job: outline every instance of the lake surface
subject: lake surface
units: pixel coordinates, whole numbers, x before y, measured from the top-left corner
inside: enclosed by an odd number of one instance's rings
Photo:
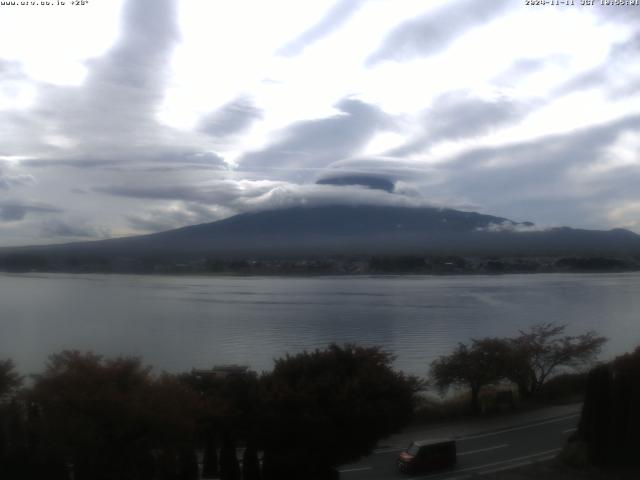
[[[0,359],[11,357],[25,374],[41,371],[48,355],[66,349],[90,350],[105,355],[136,355],[152,366],[174,372],[228,363],[246,364],[259,371],[271,369],[274,358],[306,349],[322,348],[332,342],[355,342],[366,345],[380,345],[397,355],[396,366],[410,373],[425,375],[432,360],[473,337],[516,335],[519,330],[541,321],[566,323],[571,334],[593,329],[610,339],[601,357],[606,358],[632,349],[640,343],[640,273],[620,274],[547,274],[491,276],[396,276],[374,277],[176,277],[112,275],[0,274]]]

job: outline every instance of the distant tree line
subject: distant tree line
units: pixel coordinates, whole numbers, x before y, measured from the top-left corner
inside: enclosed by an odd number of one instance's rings
[[[27,387],[11,361],[0,362],[0,478],[67,480],[194,480],[198,478],[219,478],[226,480],[337,479],[336,467],[370,453],[380,439],[400,429],[409,422],[422,382],[392,368],[393,356],[377,347],[344,346],[332,345],[326,349],[289,356],[277,360],[272,371],[261,375],[248,371],[219,376],[196,370],[179,375],[155,374],[137,358],[106,359],[91,353],[67,351],[51,356],[44,370]],[[238,459],[238,447],[244,447],[242,461]]]
[[[509,382],[517,386],[520,397],[525,399],[535,397],[550,378],[558,372],[586,366],[595,359],[606,339],[592,331],[576,336],[564,335],[566,325],[556,325],[552,323],[543,323],[534,326],[512,338],[493,338],[473,339],[470,344],[460,343],[451,354],[440,357],[431,363],[430,376],[433,384],[443,392],[452,386],[468,387],[470,394],[470,408],[475,413],[480,412],[480,392],[483,387]]]
[[[622,257],[586,256],[576,257],[496,256],[414,255],[377,255],[372,257],[347,255],[331,256],[249,258],[219,257],[183,255],[144,255],[123,257],[118,255],[66,254],[10,253],[0,256],[0,270],[12,272],[41,271],[83,273],[108,273],[112,272],[173,274],[180,273],[240,274],[257,275],[271,274],[282,275],[312,274],[316,275],[365,273],[380,274],[471,274],[487,273],[496,274],[550,272],[610,272],[640,270],[640,257]]]

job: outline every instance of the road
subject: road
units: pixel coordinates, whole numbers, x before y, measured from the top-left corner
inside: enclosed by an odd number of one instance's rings
[[[420,479],[431,480],[463,479],[472,475],[492,473],[537,461],[547,460],[556,456],[569,435],[575,430],[579,417],[579,410],[564,413],[563,415],[537,419],[523,424],[521,418],[518,424],[518,417],[513,418],[510,425],[502,424],[494,430],[467,434],[463,436],[449,435],[457,439],[458,462],[455,469],[428,474],[414,475],[402,474],[396,470],[395,461],[399,452],[412,440],[434,438],[433,434],[438,432],[437,438],[442,438],[442,431],[423,431],[397,437],[393,445],[378,449],[370,456],[357,463],[346,465],[340,468],[341,480],[416,480]],[[407,442],[401,446],[398,442],[403,440]]]

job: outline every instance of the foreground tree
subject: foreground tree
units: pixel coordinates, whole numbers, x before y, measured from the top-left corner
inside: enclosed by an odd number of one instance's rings
[[[242,480],[260,480],[261,478],[260,465],[257,447],[253,441],[247,444],[244,452],[243,457]]]
[[[473,414],[481,411],[479,397],[482,387],[497,383],[506,376],[510,351],[509,343],[503,339],[495,338],[486,338],[478,340],[473,339],[470,346],[460,343],[452,354],[440,357],[432,362],[430,376],[433,382],[443,393],[452,386],[458,386],[469,387],[471,394],[471,400],[470,407]]]
[[[236,451],[236,442],[230,435],[226,435],[223,440],[220,455],[220,480],[240,480],[241,476],[240,468]]]
[[[550,377],[559,370],[569,368],[574,369],[586,366],[595,359],[607,339],[597,335],[593,330],[584,334],[575,336],[564,335],[567,325],[557,325],[553,323],[542,323],[532,327],[527,331],[520,331],[520,335],[511,341],[511,351],[509,362],[508,378],[517,384],[521,397],[527,398],[536,394]]]
[[[16,371],[14,363],[10,360],[0,361],[0,478],[16,477],[24,467],[18,464],[28,462],[28,452],[27,435],[25,422],[26,418],[22,408],[15,397],[17,390],[21,387],[23,379]]]
[[[44,373],[36,378],[30,400],[39,410],[41,445],[44,450],[73,465],[73,476],[78,480],[90,479],[95,480],[121,478],[139,479],[164,478],[193,478],[192,441],[195,426],[194,413],[198,406],[198,399],[192,391],[168,374],[157,378],[136,358],[122,358],[107,360],[92,354],[66,351],[51,357]]]
[[[210,479],[218,477],[219,471],[216,436],[214,432],[209,428],[204,428],[200,427],[201,436],[203,445],[203,456],[202,479]]]
[[[567,325],[556,325],[552,323],[545,323],[532,326],[529,331],[520,331],[520,336],[513,338],[495,338],[473,339],[470,346],[460,343],[452,354],[443,356],[432,362],[430,375],[433,383],[443,392],[453,385],[469,387],[471,394],[471,410],[475,413],[480,411],[479,395],[482,388],[507,379],[517,384],[521,398],[528,398],[538,393],[548,379],[561,370],[574,369],[586,366],[595,359],[606,339],[592,331],[576,336],[563,335]]]
[[[338,346],[334,344],[325,350],[307,352],[277,360],[273,372],[263,378],[268,415],[264,425],[262,442],[265,447],[263,478],[269,480],[337,478],[336,466],[356,459],[371,452],[379,440],[405,426],[410,419],[421,384],[416,378],[407,376],[392,369],[393,356],[376,347],[367,348],[353,345]]]
[[[258,437],[264,408],[260,387],[260,382],[256,373],[251,371],[242,370],[225,376],[219,376],[206,371],[194,371],[180,376],[181,381],[199,394],[203,407],[198,418],[198,426],[200,443],[203,448],[203,478],[213,478],[236,479],[240,472],[237,459],[235,457],[236,440],[255,445]],[[221,447],[218,459],[217,446]]]
[[[23,378],[16,372],[14,363],[9,359],[0,362],[0,397],[14,393],[22,384]]]

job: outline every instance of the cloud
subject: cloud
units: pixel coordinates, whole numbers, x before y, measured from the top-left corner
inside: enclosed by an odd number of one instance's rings
[[[0,145],[0,156],[6,157],[15,156],[23,156],[27,151],[29,155],[44,148],[40,140],[44,126],[37,115],[33,115],[24,111],[10,110],[0,111],[0,137],[2,141]]]
[[[240,97],[226,104],[216,111],[204,116],[200,121],[198,126],[199,130],[215,138],[221,138],[241,133],[248,129],[252,123],[262,117],[262,111],[256,107],[251,99],[246,97]]]
[[[439,140],[443,139],[450,140],[485,134],[496,126],[509,122],[523,114],[523,106],[512,99],[505,97],[490,99],[474,97],[469,92],[449,92],[437,98],[432,107],[425,116],[430,138]]]
[[[79,219],[71,220],[52,219],[43,222],[40,226],[40,230],[42,235],[56,239],[60,238],[67,239],[101,239],[111,237],[110,232],[107,228],[94,226],[88,223],[88,221]]]
[[[459,195],[480,203],[487,209],[508,216],[518,211],[520,216],[532,218],[539,217],[546,218],[545,223],[558,223],[568,225],[595,220],[603,206],[603,200],[617,201],[638,195],[632,190],[622,191],[620,181],[611,181],[601,175],[595,177],[587,175],[590,166],[600,164],[604,158],[611,160],[608,156],[610,147],[625,133],[637,135],[640,115],[631,115],[611,122],[581,129],[570,133],[547,136],[533,140],[492,147],[475,148],[438,164],[436,169],[440,182],[429,187],[435,195],[444,191],[453,196]],[[640,166],[635,167],[640,175]]]
[[[357,156],[336,161],[328,165],[325,169],[321,170],[319,177],[339,175],[363,175],[374,174],[386,178],[391,181],[403,179],[407,181],[416,180],[421,178],[429,174],[429,167],[401,157],[385,156]]]
[[[97,168],[110,167],[121,163],[121,160],[84,157],[79,158],[41,158],[25,159],[20,161],[21,166],[33,168],[48,168],[67,167],[87,169],[90,168]]]
[[[0,203],[0,221],[5,222],[22,221],[29,213],[58,213],[62,211],[62,209],[42,203],[27,203],[19,201],[5,201]]]
[[[290,183],[284,183],[259,196],[238,199],[236,203],[237,212],[264,210],[304,206],[351,205],[382,205],[417,206],[434,205],[428,199],[422,198],[418,199],[390,193],[377,189],[371,189],[360,185],[343,186],[308,184],[301,185]]]
[[[144,187],[134,186],[124,187],[118,186],[95,188],[98,192],[116,196],[152,200],[174,201],[220,208],[228,212],[240,212],[252,208],[266,208],[271,205],[275,206],[290,202],[284,198],[291,196],[291,202],[297,204],[312,204],[316,200],[323,204],[329,202],[338,197],[350,203],[346,198],[350,195],[360,196],[362,190],[370,189],[363,184],[345,184],[338,186],[331,184],[298,184],[285,182],[265,181],[242,181],[225,180],[197,186],[170,186]],[[382,195],[380,203],[388,203],[390,197]]]
[[[178,131],[157,122],[158,111],[166,95],[170,61],[173,50],[180,38],[177,22],[177,0],[127,0],[124,4],[120,37],[111,50],[101,57],[87,61],[88,75],[83,85],[75,86],[39,85],[39,100],[29,113],[0,112],[0,137],[8,139],[0,148],[0,154],[22,156],[20,165],[27,168],[47,169],[53,173],[60,167],[92,170],[166,172],[186,172],[190,170],[224,170],[228,167],[221,155],[214,151],[212,141],[197,133]],[[235,126],[239,126],[238,109],[243,105],[248,108],[248,101],[241,99],[235,106]]]
[[[603,20],[610,20],[622,23],[627,23],[634,27],[638,27],[638,20],[640,20],[640,9],[637,5],[633,6],[617,5],[614,4],[610,5],[603,5],[595,4],[591,10],[592,11]]]
[[[568,79],[553,90],[552,96],[560,96],[572,93],[576,91],[595,88],[604,90],[611,99],[637,94],[640,83],[640,75],[635,67],[640,60],[640,30],[629,39],[612,45],[606,60],[597,66]],[[636,8],[631,10],[640,10]]]
[[[286,57],[290,57],[298,55],[303,52],[306,48],[337,30],[355,14],[367,0],[338,0],[328,12],[316,24],[288,43],[278,50],[278,54]]]
[[[13,82],[22,81],[26,79],[19,62],[0,58],[0,94],[5,93],[10,93],[15,90],[16,84]]]
[[[502,232],[525,233],[550,230],[548,227],[540,227],[530,222],[516,223],[510,220],[506,220],[500,223],[491,223],[485,227],[479,227],[475,230],[480,231],[498,233]]]
[[[4,59],[0,59],[0,78],[4,78],[8,76],[12,76],[19,68],[19,64],[17,62]]]
[[[273,185],[266,190],[260,187],[256,190],[248,189],[235,189],[236,196],[227,198],[226,202],[215,204],[197,203],[193,198],[213,200],[206,192],[191,194],[184,192],[157,192],[154,198],[170,199],[174,200],[170,206],[162,208],[155,208],[145,213],[125,216],[129,225],[137,231],[146,232],[156,232],[196,224],[215,221],[238,213],[296,206],[305,206],[370,203],[379,204],[389,203],[389,199],[382,199],[374,196],[361,198],[354,194],[354,190],[343,191],[338,187],[319,187],[308,185],[283,184]],[[136,192],[131,191],[112,193],[147,198],[154,195],[151,191]],[[222,198],[215,198],[219,203]]]
[[[266,188],[262,185],[257,185],[253,189],[244,182],[245,188],[235,188],[235,196],[227,198],[225,203],[219,198],[215,199],[222,203],[211,204],[192,200],[196,198],[211,198],[206,192],[189,194],[183,191],[163,192],[159,190],[154,198],[166,200],[170,198],[174,201],[170,206],[152,209],[146,213],[126,216],[129,225],[140,232],[156,232],[196,224],[215,221],[239,213],[295,207],[304,207],[342,205],[383,205],[412,207],[425,206],[444,207],[445,204],[425,198],[391,193],[377,189],[372,189],[359,185],[349,185],[339,186],[331,185],[280,183]],[[138,198],[149,198],[155,194],[149,191],[137,192],[130,190],[126,192],[121,191],[113,194],[134,196]]]
[[[37,158],[20,160],[20,165],[35,168],[51,168],[66,167],[82,169],[103,168],[133,170],[146,166],[145,170],[169,171],[173,168],[180,169],[199,167],[206,167],[218,170],[227,169],[226,163],[222,157],[213,152],[168,147],[162,150],[155,151],[133,151],[128,154],[122,152],[120,158],[105,158],[89,155],[79,157],[75,156],[64,158]]]
[[[21,220],[25,217],[27,212],[27,208],[23,206],[19,205],[0,205],[0,221],[16,221]]]
[[[16,187],[33,186],[36,182],[35,178],[31,174],[21,173],[11,173],[12,169],[7,162],[0,161],[0,190],[8,190]]]
[[[443,6],[418,18],[407,21],[397,27],[384,39],[382,44],[366,61],[367,65],[372,65],[387,60],[405,61],[416,57],[432,55],[443,50],[464,32],[487,23],[501,14],[510,5],[514,4],[508,0],[479,1],[475,0],[459,0],[452,2],[448,2]]]
[[[543,68],[547,65],[550,59],[548,58],[523,58],[517,60],[505,71],[500,75],[500,78],[504,78],[510,80],[515,79],[519,79]]]
[[[106,194],[131,198],[163,200],[175,200],[195,202],[211,205],[231,205],[237,198],[259,196],[280,184],[279,182],[261,181],[248,181],[218,180],[220,181],[211,181],[204,184],[170,185],[154,185],[150,186],[130,185],[117,185],[101,187],[95,187],[93,191]]]
[[[240,169],[251,170],[268,171],[273,168],[297,170],[322,167],[336,160],[352,156],[360,150],[377,131],[394,128],[393,120],[377,107],[355,99],[344,99],[335,106],[340,112],[331,117],[294,123],[279,134],[279,139],[263,150],[248,153],[239,160]]]
[[[456,140],[484,135],[501,126],[512,123],[526,115],[532,107],[507,97],[487,98],[474,97],[470,92],[449,92],[437,98],[431,107],[422,114],[423,131],[405,144],[388,152],[390,156],[404,156],[419,152],[439,141]]]
[[[571,58],[567,55],[557,54],[544,57],[529,57],[521,58],[515,61],[506,69],[495,77],[495,82],[499,85],[506,85],[510,87],[516,88],[521,85],[522,81],[531,75],[550,67],[548,66],[566,68]]]
[[[619,225],[625,228],[629,228],[638,231],[640,230],[640,201],[632,200],[633,201],[622,202],[611,208],[607,214],[608,217],[612,223]]]
[[[192,186],[164,186],[150,187],[130,186],[126,188],[115,186],[95,189],[102,193],[118,196],[167,202],[165,206],[152,208],[141,214],[126,215],[129,225],[139,231],[149,232],[181,227],[197,223],[210,222],[239,213],[299,206],[348,205],[386,205],[411,207],[424,206],[433,206],[438,207],[451,206],[463,208],[468,205],[457,204],[449,200],[444,201],[419,195],[417,191],[401,183],[393,192],[383,189],[373,189],[361,184],[299,184],[286,182],[234,180],[228,180],[208,185]]]
[[[79,164],[86,160],[91,166],[103,166],[105,162],[128,161],[149,150],[158,152],[175,150],[183,142],[188,143],[187,139],[177,138],[174,132],[158,123],[156,119],[158,109],[164,98],[170,57],[174,46],[180,38],[176,20],[176,0],[127,0],[123,6],[121,35],[115,46],[103,56],[86,62],[89,74],[81,86],[62,86],[43,84],[39,86],[39,101],[32,109],[28,122],[37,126],[24,125],[19,131],[21,137],[31,138],[30,148],[21,148],[21,154],[44,160],[50,159]],[[60,148],[47,140],[47,136],[62,138],[71,148]]]
[[[574,166],[585,168],[592,162],[596,161],[603,150],[614,142],[620,134],[627,131],[637,132],[640,116],[634,115],[600,125],[592,126],[569,133],[548,136],[529,141],[496,147],[479,148],[463,154],[456,158],[448,167],[458,170],[463,169],[477,172],[484,171],[493,176],[498,175],[507,175],[511,169],[521,170],[525,169],[538,170],[536,177],[553,177]],[[522,179],[518,174],[512,177],[517,180]]]
[[[15,92],[19,86],[16,82],[26,80],[26,78],[19,62],[0,58],[0,97],[1,99],[3,94],[7,96]]]
[[[28,174],[8,175],[3,175],[0,171],[0,189],[6,190],[14,187],[34,185],[36,183],[35,179],[32,175]]]
[[[323,185],[351,186],[356,185],[372,189],[376,189],[385,191],[389,193],[393,192],[395,187],[394,182],[384,177],[373,175],[341,175],[339,176],[332,176],[323,178],[317,181],[316,184]]]
[[[145,232],[153,232],[164,231],[181,227],[215,221],[228,216],[230,212],[218,207],[209,207],[194,203],[184,202],[179,204],[164,208],[156,208],[142,214],[132,215],[127,215],[126,219],[130,227],[138,231]]]

